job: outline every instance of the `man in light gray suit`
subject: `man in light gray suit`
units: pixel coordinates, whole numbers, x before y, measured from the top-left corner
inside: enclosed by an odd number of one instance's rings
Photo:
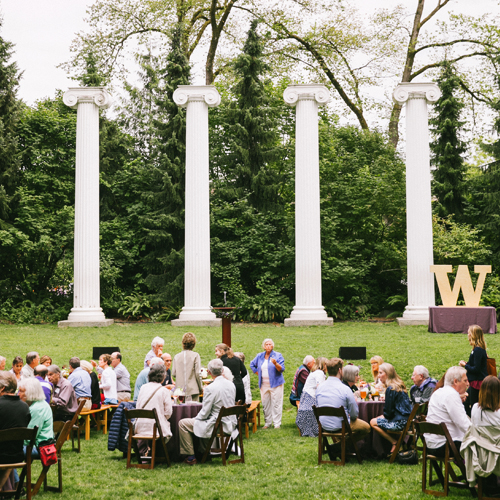
[[[203,398],[203,406],[199,414],[194,418],[187,418],[179,421],[180,454],[188,457],[183,461],[191,466],[197,463],[194,451],[193,440],[193,435],[197,436],[200,440],[201,448],[200,452],[204,452],[212,433],[220,411],[222,407],[231,407],[235,405],[236,389],[234,384],[226,379],[222,376],[223,368],[223,362],[219,359],[214,359],[209,362],[207,369],[213,380],[213,382],[205,388]],[[222,421],[225,434],[232,434],[236,427],[237,421],[236,416],[224,417]]]

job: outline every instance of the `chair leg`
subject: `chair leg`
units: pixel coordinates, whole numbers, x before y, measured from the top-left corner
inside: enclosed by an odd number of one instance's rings
[[[150,469],[154,469],[156,453],[156,435],[154,431],[153,434],[153,438],[151,448],[151,458]]]

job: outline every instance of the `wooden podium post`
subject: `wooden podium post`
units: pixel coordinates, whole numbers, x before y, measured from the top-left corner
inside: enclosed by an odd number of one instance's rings
[[[231,347],[231,329],[232,315],[231,311],[235,310],[235,307],[214,307],[213,310],[221,312],[216,312],[217,316],[222,318],[222,343],[226,344],[229,347]]]

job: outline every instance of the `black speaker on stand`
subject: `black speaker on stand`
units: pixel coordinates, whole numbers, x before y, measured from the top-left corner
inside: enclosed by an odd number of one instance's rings
[[[356,360],[361,359],[366,360],[366,347],[339,347],[339,358],[344,359]]]

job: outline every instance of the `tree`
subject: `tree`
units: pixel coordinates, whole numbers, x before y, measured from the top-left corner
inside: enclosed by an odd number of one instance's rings
[[[462,156],[466,150],[465,144],[460,138],[460,131],[464,124],[460,119],[461,112],[464,106],[463,102],[457,98],[456,94],[460,86],[460,81],[450,63],[445,63],[437,82],[442,94],[434,106],[435,116],[430,121],[435,139],[430,146],[433,156],[431,162],[436,168],[433,173],[433,180],[432,184],[433,192],[438,201],[437,210],[438,215],[442,217],[453,214],[456,220],[460,220],[463,214],[464,195],[466,190],[465,184],[466,166]]]
[[[278,133],[276,110],[271,107],[263,81],[263,75],[271,69],[263,60],[263,44],[257,32],[258,21],[253,20],[243,51],[235,60],[233,69],[236,82],[232,88],[233,99],[228,106],[222,106],[221,111],[222,117],[221,132],[227,141],[217,161],[218,170],[224,177],[223,182],[218,182],[218,188],[226,192],[228,199],[241,199],[248,196],[249,203],[258,211],[269,209],[279,209],[278,198],[281,180],[278,168],[274,163],[280,156],[280,145]]]
[[[13,51],[13,44],[0,37],[0,229],[9,227],[13,218],[8,216],[11,211],[10,206],[16,189],[21,162],[16,131],[22,108],[21,104],[16,95],[21,75],[15,62],[11,62]],[[0,20],[0,29],[3,24]]]

